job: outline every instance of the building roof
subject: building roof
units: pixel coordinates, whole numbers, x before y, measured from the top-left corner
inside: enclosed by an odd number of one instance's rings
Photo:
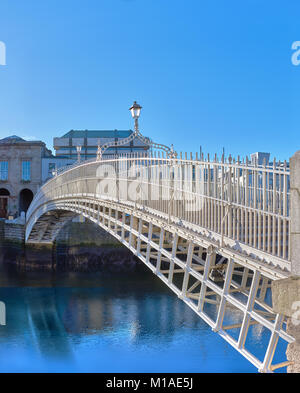
[[[61,137],[63,138],[125,138],[131,135],[133,131],[131,130],[72,130]]]
[[[10,143],[23,142],[27,142],[24,139],[18,136],[14,135],[8,137],[6,137],[0,140],[0,143],[8,143],[6,142]]]
[[[2,139],[0,139],[0,145],[2,150],[5,149],[5,146],[12,147],[10,146],[15,146],[16,148],[23,147],[28,147],[33,146],[37,147],[37,146],[42,148],[42,155],[47,157],[52,155],[50,154],[52,154],[50,150],[46,148],[46,144],[43,142],[39,140],[29,141],[22,138],[16,135],[11,135],[13,136],[9,136]]]
[[[17,144],[36,145],[41,145],[45,146],[45,143],[39,140],[26,140],[18,136],[14,135],[3,138],[3,139],[0,140],[0,144]]]

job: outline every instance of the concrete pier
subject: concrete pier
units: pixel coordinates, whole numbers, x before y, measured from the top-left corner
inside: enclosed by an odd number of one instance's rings
[[[300,276],[300,151],[297,151],[290,159],[290,223],[291,227],[290,234],[290,244],[291,266],[291,270],[292,274],[296,276]]]
[[[273,308],[276,313],[279,313],[288,317],[287,329],[287,333],[295,338],[295,342],[288,345],[286,354],[287,360],[293,363],[287,367],[287,372],[292,373],[296,373],[300,372],[300,277],[294,276],[287,279],[272,281],[272,298]]]
[[[292,276],[287,279],[272,281],[272,298],[274,311],[288,317],[287,332],[295,338],[295,342],[288,345],[286,354],[287,360],[294,363],[288,366],[287,371],[292,373],[296,373],[300,372],[300,151],[297,151],[290,159],[290,223],[291,227],[290,232],[290,242],[291,270]]]
[[[18,264],[22,260],[24,256],[24,242],[25,230],[24,225],[12,223],[8,223],[4,220],[0,220],[0,263],[5,263],[14,260],[14,263]]]

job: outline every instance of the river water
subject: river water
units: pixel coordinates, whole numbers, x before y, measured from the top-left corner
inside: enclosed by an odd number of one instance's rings
[[[204,322],[186,305],[180,300],[156,277],[143,266],[138,271],[113,273],[93,272],[64,273],[32,272],[22,273],[1,268],[0,277],[0,300],[6,304],[7,326],[0,326],[0,372],[203,372],[256,372],[257,370]],[[254,330],[250,338],[252,344],[261,355],[266,344],[264,332]],[[286,349],[284,345],[277,351],[281,361]]]

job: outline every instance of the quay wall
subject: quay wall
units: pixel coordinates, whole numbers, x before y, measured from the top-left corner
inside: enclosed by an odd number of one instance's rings
[[[115,271],[122,270],[135,269],[138,260],[126,247],[122,245],[112,236],[94,224],[87,221],[83,222],[71,222],[67,223],[58,235],[54,243],[44,244],[25,244],[25,226],[21,224],[11,223],[0,220],[0,263],[11,264],[19,266],[27,270],[80,270],[111,270]]]
[[[23,259],[24,255],[24,244],[25,232],[24,225],[20,224],[10,223],[5,222],[4,220],[0,220],[0,263],[10,263],[10,261],[14,261],[15,264],[19,264],[22,259]]]

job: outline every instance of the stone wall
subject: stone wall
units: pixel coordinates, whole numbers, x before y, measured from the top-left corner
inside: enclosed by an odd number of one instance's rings
[[[44,244],[24,244],[24,240],[25,230],[24,225],[5,222],[0,219],[0,263],[13,264],[18,266],[25,270],[64,270],[68,271],[73,270],[111,270],[115,271],[133,269],[135,268],[139,261],[130,251],[111,235],[96,225],[88,221],[83,223],[75,222],[68,222],[61,231],[54,243]]]
[[[85,220],[85,223],[73,222],[69,222],[63,229],[58,236],[55,243],[55,265],[57,269],[66,270],[111,270],[115,271],[133,269],[135,268],[139,261],[132,253],[115,238],[95,224]]]
[[[7,241],[11,241],[23,243],[25,238],[25,226],[21,224],[7,223],[4,226],[4,239]]]
[[[12,223],[8,223],[3,220],[0,220],[0,263],[7,263],[18,264],[23,259],[24,255],[24,242],[25,230],[24,225]]]

